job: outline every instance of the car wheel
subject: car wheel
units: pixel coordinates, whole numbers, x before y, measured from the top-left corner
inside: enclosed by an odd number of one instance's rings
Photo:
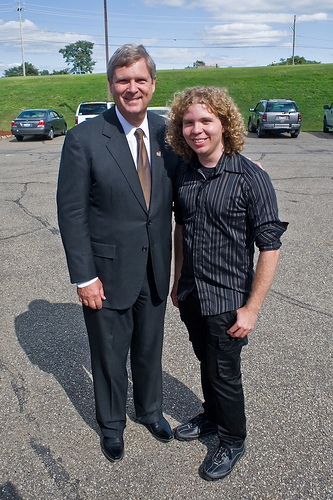
[[[251,118],[249,118],[248,123],[248,131],[251,133],[255,132],[255,130],[251,122]]]
[[[259,138],[261,138],[265,136],[265,132],[260,125],[259,121],[257,124],[257,134]]]
[[[21,142],[22,140],[23,142],[23,136],[19,135],[17,136],[16,137],[17,141]]]
[[[47,135],[47,139],[52,140],[53,140],[54,136],[54,131],[52,127]]]
[[[62,131],[62,135],[66,135],[67,131],[67,126],[65,123],[63,130]]]
[[[324,118],[323,125],[323,131],[324,133],[328,133],[329,131],[329,127],[328,129],[326,118]]]
[[[299,134],[300,131],[299,130],[291,132],[291,138],[297,138]]]

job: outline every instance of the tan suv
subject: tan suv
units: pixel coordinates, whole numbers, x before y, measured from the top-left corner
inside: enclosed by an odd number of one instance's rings
[[[111,107],[115,103],[103,101],[97,102],[86,102],[79,104],[76,112],[75,121],[75,126],[82,122],[88,119],[94,118],[105,111]]]

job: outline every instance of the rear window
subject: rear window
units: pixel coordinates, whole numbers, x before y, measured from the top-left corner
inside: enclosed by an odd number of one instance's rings
[[[297,107],[296,107],[295,103],[287,103],[274,102],[270,103],[267,103],[267,106],[266,111],[277,112],[285,112],[285,113],[297,111]]]
[[[18,118],[25,119],[33,119],[31,118],[41,119],[45,117],[46,116],[46,112],[42,110],[29,110],[21,113]]]
[[[94,114],[98,114],[102,113],[107,110],[107,104],[105,103],[88,103],[86,104],[81,104],[79,110],[79,114],[86,115]]]

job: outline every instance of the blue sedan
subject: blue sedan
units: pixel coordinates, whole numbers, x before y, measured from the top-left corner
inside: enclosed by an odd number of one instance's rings
[[[64,135],[67,131],[67,124],[63,116],[58,114],[57,112],[51,109],[32,109],[23,111],[16,119],[12,121],[11,128],[11,133],[15,136],[18,141],[22,141],[24,136],[43,136],[48,139],[52,140],[55,135]]]

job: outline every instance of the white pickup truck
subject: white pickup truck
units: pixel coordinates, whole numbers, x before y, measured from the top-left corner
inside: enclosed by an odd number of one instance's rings
[[[324,105],[325,113],[324,112],[323,128],[323,132],[329,132],[330,127],[332,130],[333,128],[333,104],[332,102],[330,106],[326,105]]]
[[[88,119],[94,118],[105,111],[110,108],[113,103],[104,101],[96,101],[94,102],[86,102],[79,104],[76,112],[75,119],[75,126]]]

